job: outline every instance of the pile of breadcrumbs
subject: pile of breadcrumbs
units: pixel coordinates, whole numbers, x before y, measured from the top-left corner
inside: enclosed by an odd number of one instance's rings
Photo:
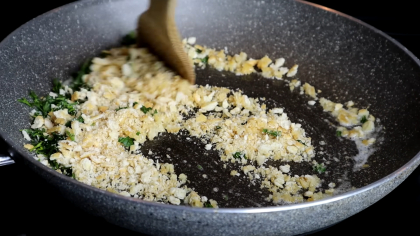
[[[225,54],[227,49],[218,51],[195,44],[196,38],[192,37],[183,40],[184,49],[195,64],[202,68],[206,66],[206,61],[208,61],[208,65],[220,71],[229,71],[239,75],[244,75],[253,73],[257,73],[256,68],[261,70],[261,75],[265,78],[282,80],[284,75],[287,77],[292,77],[296,75],[299,65],[295,65],[290,68],[284,67],[285,59],[281,58],[273,60],[266,56],[258,60],[250,58],[243,52],[237,55],[231,56]],[[367,146],[372,144],[377,140],[374,138],[364,139],[376,129],[374,124],[375,118],[367,109],[361,109],[354,107],[354,102],[350,101],[346,103],[347,109],[343,108],[343,104],[333,102],[327,99],[316,97],[321,90],[316,91],[315,87],[305,82],[301,87],[301,82],[297,78],[290,81],[286,80],[289,84],[291,91],[300,86],[300,93],[308,95],[314,100],[308,101],[308,105],[314,105],[318,99],[320,103],[325,112],[329,112],[334,116],[341,126],[337,128],[337,134],[341,137],[349,138],[354,140],[358,139],[362,139],[362,143]]]
[[[197,207],[210,206],[217,207],[217,202],[206,196],[201,196],[186,185],[187,175],[177,172],[172,163],[161,163],[145,157],[140,150],[141,145],[148,140],[156,139],[162,132],[177,133],[181,130],[186,130],[192,136],[210,140],[205,149],[217,149],[223,162],[236,162],[242,165],[241,171],[251,180],[260,179],[261,188],[267,188],[272,194],[266,198],[274,203],[291,203],[316,200],[333,194],[333,185],[323,192],[317,190],[322,181],[315,175],[290,176],[290,165],[283,165],[278,168],[264,165],[268,159],[283,162],[309,162],[315,155],[311,141],[300,124],[291,122],[282,108],[267,109],[258,98],[249,97],[240,91],[222,87],[191,85],[168,69],[153,55],[146,49],[133,46],[109,49],[105,58],[94,58],[90,67],[91,72],[83,77],[84,81],[93,88],[89,91],[83,88],[79,91],[72,91],[67,86],[62,92],[71,91],[71,101],[86,100],[80,106],[77,115],[69,115],[67,109],[52,112],[46,119],[41,116],[36,117],[32,128],[44,128],[47,133],[71,134],[73,139],[59,141],[59,151],[50,157],[37,155],[41,162],[48,165],[47,157],[66,167],[71,167],[77,180],[92,186],[122,195],[147,200],[175,204],[185,204]],[[195,38],[184,39],[184,48],[196,66],[203,67],[208,65],[217,69],[230,71],[238,75],[242,75],[256,72],[255,67],[260,68],[263,77],[282,79],[283,75],[291,77],[297,73],[297,64],[289,69],[283,66],[285,60],[281,58],[275,60],[265,57],[257,60],[250,58],[244,53],[232,56],[226,55],[224,50],[218,51],[195,44]],[[355,120],[361,114],[369,118],[362,128],[348,131],[344,128],[340,128],[343,136],[360,136],[361,131],[371,130],[374,118],[365,111],[359,110],[359,115],[353,115],[351,108],[347,110],[325,99],[319,100],[326,111],[332,112],[344,125],[359,123]],[[316,96],[315,89],[308,83],[302,87],[306,93]],[[294,80],[290,83],[291,90],[300,86],[300,81]],[[238,175],[238,171],[232,170],[231,175]],[[76,117],[84,118],[81,123]],[[71,127],[64,126],[70,121]]]

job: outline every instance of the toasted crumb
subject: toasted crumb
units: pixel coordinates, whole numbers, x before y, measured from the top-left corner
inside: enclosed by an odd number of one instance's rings
[[[307,83],[306,82],[303,86],[303,87],[305,94],[306,94],[310,96],[315,99],[317,99],[317,93],[315,92],[315,88],[311,85]]]
[[[178,174],[179,169],[174,164],[160,162],[159,156],[150,150],[144,154],[139,147],[148,140],[154,140],[161,134],[167,132],[176,134],[181,130],[186,130],[190,136],[203,140],[205,150],[216,150],[220,155],[219,161],[226,170],[231,162],[240,166],[241,175],[237,170],[231,170],[230,175],[251,181],[260,180],[262,188],[267,188],[271,195],[266,197],[275,204],[320,200],[327,192],[322,193],[319,189],[321,181],[316,175],[290,175],[290,165],[282,165],[278,168],[266,165],[267,161],[298,162],[310,162],[315,156],[315,149],[301,124],[292,122],[283,108],[275,107],[268,111],[264,98],[249,97],[241,91],[222,87],[192,85],[171,71],[145,48],[123,47],[110,49],[107,58],[93,58],[90,73],[83,76],[83,80],[91,87],[89,91],[83,88],[79,91],[69,92],[71,99],[87,99],[79,105],[75,114],[68,109],[55,109],[47,117],[37,116],[32,125],[32,129],[45,128],[47,134],[58,134],[65,135],[66,139],[58,141],[58,151],[49,157],[37,156],[41,162],[48,165],[48,158],[67,168],[71,168],[78,181],[98,188],[125,196],[177,205],[185,204],[195,207],[219,207],[217,202],[204,196],[188,187],[189,181],[184,173]],[[234,55],[227,55],[227,48],[219,51],[195,44],[197,38],[191,37],[182,41],[185,51],[196,67],[209,66],[220,71],[227,71],[240,75],[256,73],[255,67],[260,68],[262,77],[280,79],[285,75],[289,77],[295,76],[298,70],[298,64],[290,68],[284,67],[284,58],[279,58],[274,61],[267,56],[260,59],[252,59],[244,52]],[[306,82],[301,90],[317,100],[315,88]],[[300,80],[294,79],[290,82],[291,90],[301,85]],[[362,131],[368,133],[372,126],[368,122]],[[163,155],[169,160],[173,159],[169,152]],[[206,171],[201,165],[193,166],[201,171]],[[33,145],[27,144],[24,148],[33,149]],[[64,87],[63,93],[70,91],[68,87]],[[190,143],[192,138],[188,137],[185,141]],[[29,142],[30,137],[22,132]],[[314,105],[316,101],[310,101],[309,105]],[[147,155],[155,157],[157,161],[153,159]]]

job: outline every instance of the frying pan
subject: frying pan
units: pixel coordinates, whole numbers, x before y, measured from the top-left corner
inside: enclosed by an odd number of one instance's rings
[[[278,51],[291,63],[296,62],[301,65],[299,76],[301,80],[318,86],[326,97],[337,97],[339,102],[362,97],[360,101],[361,106],[370,106],[370,110],[380,118],[385,129],[383,145],[369,158],[370,168],[362,172],[350,174],[351,183],[359,189],[318,202],[276,207],[213,210],[168,206],[141,202],[97,190],[60,175],[34,161],[22,147],[23,140],[17,130],[28,126],[27,108],[17,105],[16,99],[26,95],[28,87],[42,94],[48,91],[51,78],[67,78],[70,73],[75,71],[83,59],[97,54],[100,50],[114,45],[121,36],[133,28],[141,3],[131,1],[89,2],[77,3],[77,13],[70,11],[76,8],[74,4],[45,15],[30,22],[5,39],[0,45],[2,77],[0,81],[2,90],[1,119],[1,135],[12,148],[12,153],[16,160],[26,164],[58,188],[74,203],[121,226],[151,234],[161,234],[178,232],[220,234],[236,233],[251,234],[297,234],[312,231],[335,223],[362,210],[385,195],[399,184],[418,164],[419,125],[415,122],[419,114],[419,71],[418,60],[394,41],[386,37],[380,32],[331,12],[327,12],[299,2],[285,1],[275,9],[277,24],[270,19],[270,13],[264,14],[271,4],[281,4],[266,0],[263,6],[243,6],[239,9],[234,1],[208,1],[204,8],[191,1],[180,1],[177,19],[182,34],[197,36],[202,44],[217,47],[227,46],[233,50],[245,50],[254,57],[260,57],[262,52],[274,57]],[[240,78],[232,77],[232,81],[205,81],[206,76],[210,74],[215,78],[214,70],[200,71],[203,80],[197,82],[239,87],[253,96],[272,97],[273,102],[285,107],[292,119],[304,119],[312,129],[310,134],[315,141],[324,135],[328,144],[337,140],[328,137],[328,128],[322,127],[318,119],[312,121],[313,116],[326,116],[321,110],[307,111],[303,98],[286,93],[282,85],[256,77]],[[238,40],[233,40],[252,28],[245,27],[243,18],[248,16],[241,11],[258,12],[261,16],[258,22],[268,22],[272,24],[259,25],[250,37],[242,37]],[[211,19],[205,15],[217,12],[222,15],[214,21],[200,22],[191,15],[195,8],[202,11],[201,18]],[[226,22],[226,9],[236,9],[229,15],[232,26],[228,32],[218,21]],[[70,23],[78,20],[80,28],[73,31]],[[269,83],[271,89],[261,88],[261,83]],[[124,14],[114,18],[112,13],[121,13],[123,9]],[[208,30],[212,30],[212,37],[206,37]],[[320,27],[324,30],[317,34],[316,27]],[[184,220],[171,221],[182,216]],[[343,90],[348,91],[347,95],[340,94]],[[316,36],[311,38],[307,36],[312,33]],[[256,45],[254,49],[245,45]],[[264,36],[268,31],[271,37]],[[331,153],[338,148],[332,147]],[[82,37],[87,33],[91,37]]]

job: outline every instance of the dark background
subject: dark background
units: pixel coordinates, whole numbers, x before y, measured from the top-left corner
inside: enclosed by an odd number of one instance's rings
[[[40,235],[107,235],[111,234],[124,235],[140,235],[131,231],[112,225],[101,219],[90,215],[74,206],[60,195],[58,191],[50,186],[42,179],[24,165],[13,165],[0,167],[1,188],[0,193],[0,235],[25,235],[29,236]],[[420,219],[417,215],[420,211],[420,168],[417,168],[404,182],[393,191],[375,204],[361,212],[335,225],[312,235],[335,235],[344,234],[375,235],[395,233],[402,235],[420,235],[419,230]],[[313,0],[312,2],[344,13],[359,19],[381,30],[397,40],[417,56],[420,57],[420,29],[419,25],[420,15],[415,5],[416,1],[403,0],[390,2],[374,0],[339,0],[331,1]],[[74,1],[51,1],[7,1],[1,9],[0,20],[0,40],[1,40],[24,23],[45,12]],[[0,153],[5,151],[4,144],[0,141]],[[48,192],[48,198],[45,198],[45,192]],[[42,196],[37,194],[43,192]]]

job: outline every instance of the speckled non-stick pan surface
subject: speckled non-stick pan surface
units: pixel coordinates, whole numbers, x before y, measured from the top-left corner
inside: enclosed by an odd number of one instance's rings
[[[85,1],[71,4],[47,13],[27,23],[15,31],[0,44],[0,134],[13,149],[13,155],[17,162],[26,164],[61,190],[63,194],[81,207],[118,225],[149,234],[196,234],[291,235],[313,231],[335,223],[364,209],[384,196],[408,176],[420,163],[420,68],[418,59],[396,42],[375,29],[348,17],[303,2],[267,0],[263,1],[217,0],[179,0],[176,15],[177,23],[183,37],[196,36],[199,44],[217,48],[227,47],[231,53],[247,52],[250,57],[257,58],[267,55],[271,58],[285,57],[287,68],[299,63],[298,79],[314,85],[322,91],[321,96],[342,103],[352,100],[360,107],[367,107],[380,120],[381,138],[375,145],[376,150],[368,159],[369,168],[353,171],[354,161],[350,157],[358,153],[353,141],[338,138],[329,122],[336,122],[318,106],[307,106],[308,98],[290,90],[284,81],[265,79],[256,74],[240,77],[228,72],[219,72],[213,69],[197,70],[197,83],[239,88],[250,97],[266,97],[268,107],[284,107],[292,122],[302,123],[318,152],[315,160],[338,158],[339,162],[332,161],[326,174],[320,176],[324,181],[323,187],[339,178],[345,179],[358,189],[316,202],[274,207],[264,199],[269,193],[245,180],[238,181],[229,177],[232,165],[222,169],[216,151],[206,151],[199,140],[186,141],[185,136],[163,134],[156,140],[146,142],[142,150],[152,150],[162,157],[171,147],[171,157],[177,171],[195,180],[189,185],[202,194],[218,201],[221,209],[195,209],[183,206],[171,206],[131,199],[94,188],[57,173],[34,160],[23,147],[24,140],[19,130],[30,125],[29,109],[16,100],[27,95],[29,89],[41,94],[48,93],[53,78],[68,79],[80,66],[85,59],[98,55],[100,51],[118,45],[122,36],[134,29],[137,17],[147,6],[147,0],[113,0],[108,1]],[[289,163],[293,174],[299,175],[313,172],[310,163]],[[279,166],[279,162],[271,162],[270,165]],[[229,200],[224,200],[222,195],[229,195]],[[323,140],[327,145],[318,145]],[[204,173],[210,178],[201,178]],[[197,169],[200,164],[204,170]]]

